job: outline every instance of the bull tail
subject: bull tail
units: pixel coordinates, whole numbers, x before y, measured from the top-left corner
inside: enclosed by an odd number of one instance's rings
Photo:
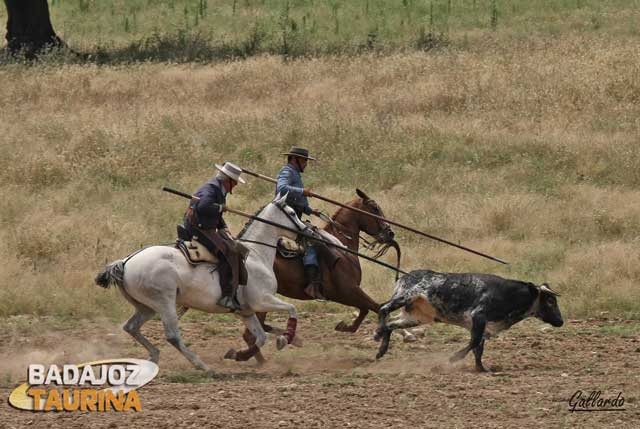
[[[118,260],[106,266],[104,270],[97,275],[95,279],[95,283],[100,286],[106,289],[113,285],[122,287],[124,279],[124,260]]]

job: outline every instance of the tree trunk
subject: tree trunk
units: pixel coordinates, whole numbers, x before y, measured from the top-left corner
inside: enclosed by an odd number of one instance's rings
[[[63,44],[54,31],[50,19],[48,4],[47,0],[4,0],[8,15],[6,39],[9,51],[14,54],[24,52],[27,57],[33,57],[39,52],[48,47],[59,46]]]

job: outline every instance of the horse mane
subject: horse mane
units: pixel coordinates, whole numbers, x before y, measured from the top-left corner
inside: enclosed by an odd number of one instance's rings
[[[256,219],[250,219],[244,226],[237,236],[238,238],[242,238],[242,237],[253,223]],[[257,210],[254,214],[254,216],[256,216],[269,204],[265,204]]]
[[[346,212],[348,213],[353,211],[343,207],[339,207],[334,213],[331,217],[331,219],[336,220],[337,217],[343,213]],[[344,204],[351,207],[355,207],[352,203],[361,198],[356,198]]]

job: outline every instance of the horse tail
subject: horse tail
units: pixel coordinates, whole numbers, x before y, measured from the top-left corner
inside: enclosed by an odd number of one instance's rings
[[[95,283],[100,286],[106,289],[113,285],[122,287],[124,279],[124,260],[118,260],[106,266],[104,270],[97,275],[95,279]]]

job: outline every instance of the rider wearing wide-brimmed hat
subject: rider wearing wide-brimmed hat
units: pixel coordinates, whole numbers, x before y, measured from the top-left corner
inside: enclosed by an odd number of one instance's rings
[[[304,214],[308,215],[315,214],[319,214],[319,211],[310,207],[308,199],[311,195],[311,190],[304,187],[301,175],[304,171],[309,160],[315,161],[315,158],[311,157],[307,149],[293,146],[288,152],[281,154],[287,156],[287,164],[283,166],[277,176],[276,195],[281,195],[288,194],[286,203],[295,210],[296,214],[300,217]],[[313,246],[307,245],[304,252],[303,261],[306,282],[305,293],[313,298],[320,299],[324,299],[321,290],[322,286],[320,269],[318,259],[317,249]]]
[[[200,243],[219,258],[218,270],[222,295],[217,304],[233,310],[242,309],[236,297],[236,292],[240,276],[240,256],[237,252],[227,225],[222,216],[227,194],[232,192],[233,188],[239,183],[246,183],[239,175],[243,172],[237,165],[225,161],[224,165],[215,164],[218,171],[217,175],[201,186],[194,194],[200,200],[192,199],[184,219],[184,226],[190,237],[195,236]]]

